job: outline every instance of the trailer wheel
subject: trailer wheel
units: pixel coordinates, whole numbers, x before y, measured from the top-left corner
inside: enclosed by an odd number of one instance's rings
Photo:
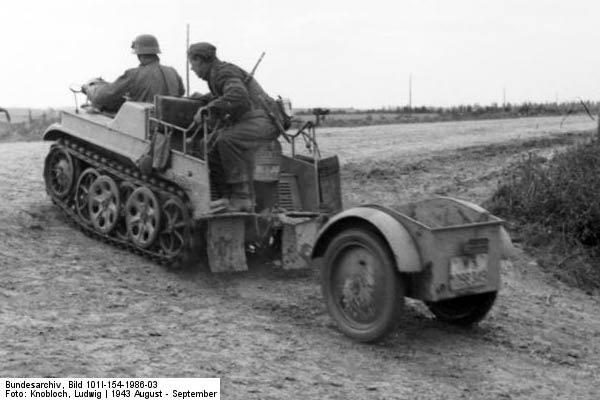
[[[455,325],[466,326],[474,324],[482,320],[487,314],[493,305],[497,296],[497,292],[488,292],[449,299],[436,302],[427,302],[426,304],[430,311],[441,321]]]
[[[394,259],[384,240],[370,230],[353,228],[342,231],[331,242],[325,251],[321,283],[325,303],[332,318],[343,333],[358,341],[369,342],[380,339],[396,328],[404,303],[404,287],[396,271]]]

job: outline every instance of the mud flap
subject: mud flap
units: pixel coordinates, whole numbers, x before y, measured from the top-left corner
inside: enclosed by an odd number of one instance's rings
[[[245,271],[248,269],[246,260],[245,249],[245,223],[244,219],[237,216],[226,217],[228,216],[211,219],[207,221],[207,233],[206,238],[208,262],[212,273],[220,272]]]
[[[282,239],[281,243],[282,259],[282,265],[285,270],[306,268],[310,265],[313,246],[320,225],[317,219],[313,218],[293,218],[282,214],[279,219],[282,223]]]

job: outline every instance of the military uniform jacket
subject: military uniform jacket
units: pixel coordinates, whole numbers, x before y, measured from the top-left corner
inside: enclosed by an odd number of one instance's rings
[[[174,68],[167,66],[163,66],[156,60],[125,71],[115,82],[100,86],[92,92],[88,93],[88,96],[93,105],[103,110],[110,111],[117,111],[120,106],[124,103],[126,95],[131,101],[147,102],[152,103],[155,95],[183,96],[185,90],[182,79]]]
[[[222,118],[227,117],[230,122],[234,123],[255,115],[269,113],[279,118],[277,106],[275,102],[262,88],[254,78],[249,75],[246,71],[233,64],[216,60],[210,70],[208,76],[207,83],[211,93],[201,97],[212,112],[216,112],[218,116]]]

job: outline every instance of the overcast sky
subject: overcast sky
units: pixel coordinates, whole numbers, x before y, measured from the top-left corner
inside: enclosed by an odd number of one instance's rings
[[[355,1],[299,0],[293,1],[167,0],[121,1],[67,0],[8,0],[1,3],[0,39],[0,107],[58,107],[72,105],[73,97],[67,86],[99,76],[113,81],[126,69],[138,65],[130,50],[131,41],[137,34],[150,33],[159,37],[162,63],[176,67],[185,81],[186,71],[186,24],[190,24],[190,42],[208,41],[217,46],[218,57],[250,70],[263,50],[267,53],[255,76],[269,94],[289,97],[295,107],[348,107],[367,108],[408,104],[408,76],[412,76],[412,105],[441,105],[502,103],[504,90],[508,102],[600,99],[600,1],[508,0],[495,1],[465,0]],[[205,92],[207,87],[190,71],[191,90]]]

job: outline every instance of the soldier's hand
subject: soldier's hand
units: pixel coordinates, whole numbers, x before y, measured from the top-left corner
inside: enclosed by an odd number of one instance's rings
[[[88,91],[94,86],[100,83],[101,83],[105,82],[103,78],[102,77],[98,77],[90,80],[81,87],[81,91],[85,94],[88,94]]]
[[[209,114],[209,107],[205,107],[200,107],[196,113],[194,117],[194,121],[199,124],[204,120],[204,118],[208,116]]]

